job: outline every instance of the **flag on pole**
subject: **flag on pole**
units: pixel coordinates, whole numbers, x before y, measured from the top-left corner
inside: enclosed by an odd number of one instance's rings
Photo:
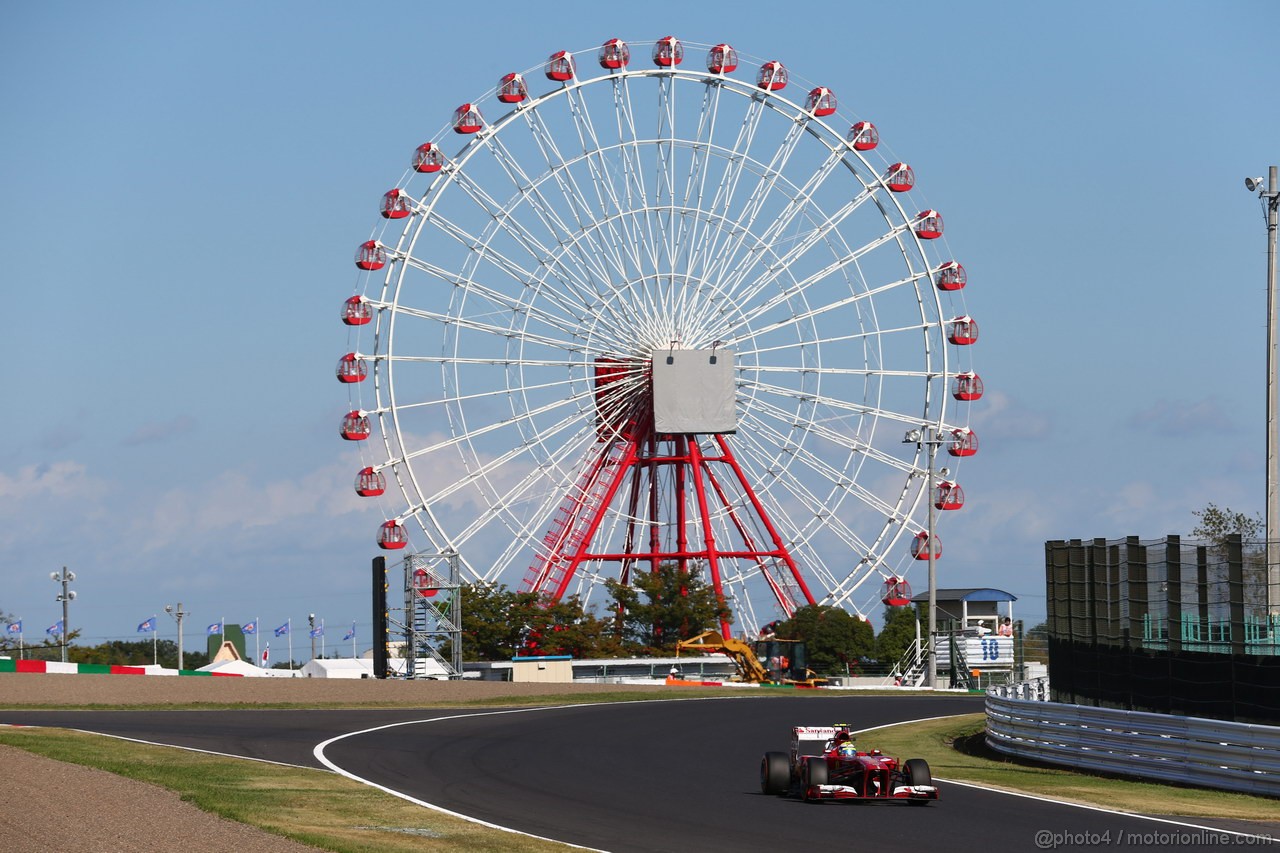
[[[15,622],[9,623],[7,627],[7,632],[10,634],[22,634],[22,619]]]
[[[63,630],[63,624],[62,620],[59,620],[46,629],[46,634],[55,636],[61,634]]]
[[[274,629],[274,636],[279,637],[287,635],[290,633],[291,620],[287,620],[284,624]]]
[[[270,648],[269,643],[264,647],[261,658],[261,666],[264,667],[266,666],[269,658],[269,650]]]
[[[324,626],[322,622],[321,625],[314,628],[310,631],[309,636],[312,638],[318,638],[324,636]]]
[[[356,625],[353,620],[352,626],[350,630],[343,638],[344,641],[353,639],[356,635]]]
[[[152,616],[138,625],[137,632],[155,632],[157,629],[157,616]]]
[[[224,633],[222,620],[211,624],[207,628],[207,635],[220,634]]]
[[[242,630],[245,635],[253,635],[257,633],[256,620],[251,620],[243,624]]]

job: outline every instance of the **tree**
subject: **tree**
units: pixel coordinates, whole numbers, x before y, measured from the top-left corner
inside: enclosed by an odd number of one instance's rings
[[[612,580],[606,581],[606,587],[613,600],[613,610],[620,615],[621,628],[619,633],[624,643],[632,644],[636,652],[648,654],[673,653],[676,643],[716,626],[723,621],[732,622],[732,614],[728,607],[697,574],[681,571],[676,563],[662,563],[657,572],[641,572],[633,577],[630,586]]]
[[[916,639],[917,609],[910,607],[886,607],[882,629],[876,641],[875,654],[882,665],[891,667],[897,664]],[[922,629],[927,631],[927,606],[921,605],[919,611]]]
[[[467,660],[506,660],[521,654],[568,654],[578,658],[608,656],[616,652],[617,641],[607,623],[586,612],[577,596],[557,601],[530,593],[515,592],[503,585],[476,583],[462,586],[462,618],[463,658]]]
[[[1245,605],[1257,614],[1267,612],[1269,579],[1268,574],[1264,523],[1260,515],[1256,513],[1252,516],[1226,508],[1220,508],[1210,501],[1204,509],[1192,513],[1198,520],[1196,527],[1192,530],[1192,536],[1209,541],[1220,558],[1224,557],[1228,536],[1240,535],[1242,546],[1243,596]],[[1219,582],[1225,582],[1224,578],[1218,578]]]
[[[860,658],[871,655],[875,648],[874,631],[869,623],[853,616],[842,608],[822,605],[811,605],[797,609],[790,618],[777,624],[774,631],[778,638],[805,641],[809,667],[820,675],[847,674]]]
[[[1220,508],[1210,501],[1205,508],[1192,513],[1198,520],[1196,527],[1192,531],[1192,537],[1209,540],[1218,546],[1224,546],[1227,536],[1238,533],[1246,544],[1264,538],[1264,524],[1260,515],[1256,513],[1252,516],[1226,508]]]
[[[1023,633],[1023,655],[1025,660],[1044,662],[1048,660],[1048,627],[1047,622],[1042,622]]]

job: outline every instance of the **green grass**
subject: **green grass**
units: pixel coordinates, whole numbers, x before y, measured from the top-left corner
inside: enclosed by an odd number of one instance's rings
[[[188,802],[208,812],[324,849],[346,853],[448,853],[483,850],[499,853],[540,853],[564,850],[562,845],[490,829],[421,807],[332,773],[238,760],[55,729],[0,729],[0,743],[66,762],[89,766],[171,789]]]

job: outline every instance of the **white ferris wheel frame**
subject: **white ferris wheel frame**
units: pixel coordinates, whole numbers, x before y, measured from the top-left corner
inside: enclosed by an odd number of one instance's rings
[[[506,109],[476,133],[458,139],[447,125],[431,141],[442,150],[452,138],[460,143],[439,172],[423,175],[409,169],[396,186],[402,191],[426,178],[398,235],[394,219],[372,237],[388,256],[384,274],[362,273],[364,297],[375,310],[373,350],[355,355],[372,366],[373,406],[358,411],[377,418],[384,457],[370,466],[391,475],[403,503],[386,517],[421,529],[427,550],[458,552],[465,576],[484,581],[510,580],[522,552],[539,539],[558,500],[545,487],[539,510],[516,518],[510,506],[527,499],[548,471],[572,472],[586,442],[558,439],[591,415],[590,379],[559,379],[571,396],[514,415],[525,442],[483,459],[468,446],[508,424],[475,423],[470,407],[504,396],[510,400],[544,392],[557,383],[472,390],[458,377],[459,364],[505,366],[508,377],[543,367],[589,372],[591,352],[573,342],[572,312],[600,298],[590,279],[626,277],[627,266],[661,268],[687,248],[699,285],[723,289],[718,298],[698,301],[672,265],[670,290],[644,294],[650,317],[619,303],[595,320],[617,335],[639,320],[656,324],[731,299],[744,335],[711,341],[690,334],[679,346],[740,348],[761,334],[750,329],[785,302],[804,306],[789,317],[793,328],[803,329],[822,315],[854,306],[869,313],[844,342],[919,333],[923,370],[822,363],[822,347],[838,343],[837,336],[772,345],[749,355],[809,347],[817,361],[809,365],[746,364],[755,381],[740,384],[738,450],[773,471],[766,499],[786,524],[789,544],[806,557],[805,567],[825,603],[863,612],[870,599],[854,600],[868,580],[907,575],[906,539],[924,529],[913,517],[925,499],[925,448],[908,449],[884,428],[953,430],[945,383],[956,375],[956,354],[943,336],[950,316],[932,279],[944,257],[912,230],[915,211],[903,202],[920,196],[888,191],[883,151],[859,152],[845,134],[849,116],[816,117],[782,92],[762,90],[753,80],[679,67],[613,69],[587,77],[595,49],[575,53],[576,75]],[[817,376],[817,382],[857,376],[874,385],[894,376],[920,380],[920,411],[884,410],[879,405],[820,394],[789,411],[770,397],[804,396],[763,379],[788,372]],[[862,257],[884,246],[897,246],[905,274],[834,301],[809,304],[810,294],[829,277],[854,271]],[[812,194],[842,168],[861,189],[796,242],[789,228],[814,212]],[[411,364],[439,366],[446,395],[430,401],[396,391],[396,368]],[[781,458],[788,439],[779,427],[807,409],[809,418],[793,427],[843,449],[843,467],[809,451]],[[896,290],[914,292],[918,323],[880,328],[874,296]],[[841,225],[868,203],[883,217],[886,230],[871,242],[842,247]],[[414,248],[428,234],[450,237],[472,253],[462,269],[440,267]],[[438,506],[472,488],[496,497],[460,529],[441,520]],[[488,569],[467,559],[469,543],[499,520],[512,536]],[[447,413],[449,431],[425,444],[403,420],[413,409],[435,406]],[[878,445],[813,416],[817,406],[868,418],[881,433]],[[677,86],[702,86],[702,106],[693,136],[677,135]],[[437,355],[415,340],[399,346],[397,327],[413,320],[440,323],[447,331]],[[512,181],[506,199],[468,178],[467,168],[477,157],[489,157]],[[599,86],[612,91],[615,142],[605,144],[584,94]],[[467,468],[458,479],[434,485],[415,465],[456,449]],[[850,496],[857,506],[886,520],[870,541],[847,526],[835,511]],[[505,338],[507,346],[484,357],[449,350],[449,335],[465,332]],[[425,307],[406,297],[417,274],[452,286],[447,307]],[[743,97],[742,119],[732,148],[717,141],[715,124],[725,97]],[[658,126],[652,135],[641,135],[632,88],[656,84]],[[542,115],[562,100],[583,150],[569,153]],[[783,172],[798,146],[805,141],[827,155],[801,183]],[[485,283],[481,266],[529,284],[542,300],[524,302]],[[833,261],[787,283],[791,265],[823,243],[835,243]],[[765,120],[791,122],[768,163],[752,146]],[[470,300],[526,314],[521,329],[457,309]],[[836,506],[787,474],[796,466],[846,491]],[[502,135],[523,127],[545,160],[530,164],[509,151]],[[478,232],[450,219],[450,200],[469,202],[491,220]],[[868,459],[901,476],[898,486],[858,483],[856,473]],[[497,473],[532,454],[540,446],[543,458],[512,485],[494,485]],[[821,533],[834,534],[848,552],[814,560],[807,547]],[[775,192],[788,213],[758,231],[756,219]],[[648,199],[640,167],[656,163],[659,198]],[[734,603],[751,619],[758,604],[745,595]],[[527,354],[540,347],[565,351],[561,360]],[[669,328],[647,331],[651,344],[670,337]],[[498,243],[523,247],[527,257],[512,257]],[[497,106],[492,89],[473,104]],[[581,592],[585,600],[600,576],[591,574]],[[662,217],[681,228],[654,233]],[[549,427],[542,418],[572,403]],[[528,80],[541,78],[541,64],[523,73]],[[792,75],[791,82],[802,94],[812,88]],[[694,322],[685,329],[711,330],[714,324]],[[791,517],[802,510],[811,516],[799,525]],[[738,190],[744,180],[750,192],[744,203]]]

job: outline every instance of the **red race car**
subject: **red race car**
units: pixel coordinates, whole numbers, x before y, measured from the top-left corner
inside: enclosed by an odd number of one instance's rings
[[[797,795],[806,801],[841,800],[901,800],[913,805],[926,805],[939,797],[938,790],[933,784],[927,761],[917,758],[900,763],[897,759],[883,755],[880,750],[862,751],[856,747],[853,735],[847,723],[830,726],[802,726],[792,728],[790,752],[768,752],[763,755],[760,770],[761,793],[786,796]]]

